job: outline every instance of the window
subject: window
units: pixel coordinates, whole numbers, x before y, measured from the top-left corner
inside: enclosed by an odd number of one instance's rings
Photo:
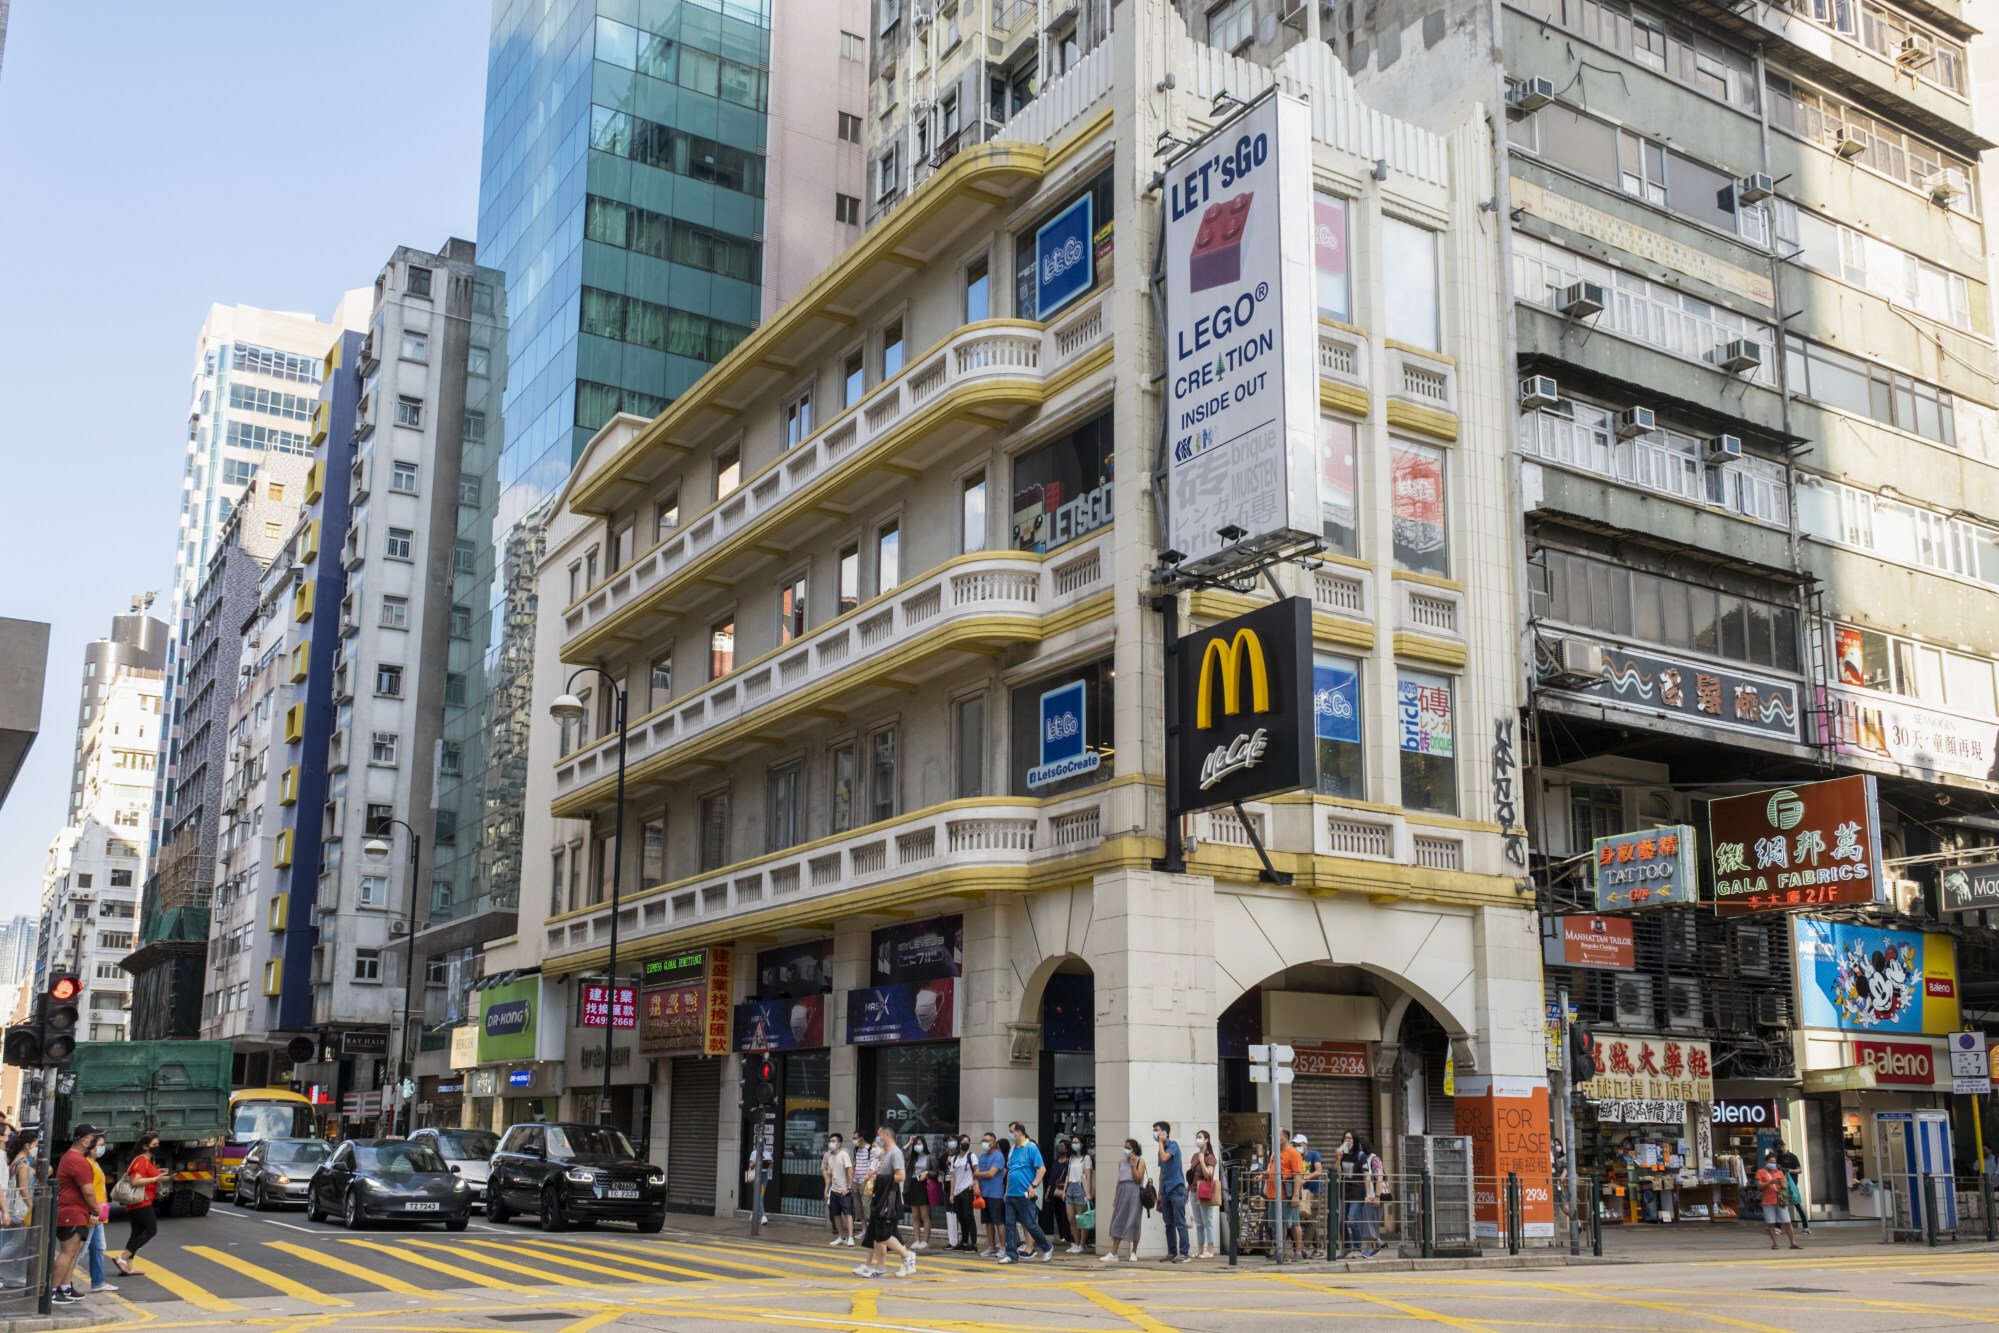
[[[403,668],[398,665],[377,665],[376,694],[388,697],[400,697],[402,692]]]
[[[664,706],[670,699],[672,692],[672,658],[671,653],[652,659],[648,677],[648,712]]]
[[[275,481],[267,481],[265,488],[268,499],[274,502],[283,502],[285,495],[285,484]]]
[[[420,363],[428,363],[428,338],[425,333],[405,329],[400,338],[400,357],[404,360]]]
[[[864,37],[850,32],[842,31],[840,35],[840,55],[841,59],[864,64],[867,57],[867,44]]]
[[[655,512],[655,541],[664,541],[677,530],[680,520],[680,509],[679,496],[677,490],[660,502]]]
[[[564,848],[558,847],[551,852],[551,887],[550,916],[559,915],[568,910],[565,889],[565,866],[566,852]]]
[[[857,802],[857,765],[855,745],[849,741],[832,747],[828,752],[830,833],[837,834],[853,829]]]
[[[1995,714],[1994,663],[1988,659],[1961,654],[1872,630],[1837,624],[1831,630],[1840,684],[1899,694],[1938,707],[1987,716]]]
[[[267,539],[272,540],[282,539],[283,529],[280,523],[274,521],[264,524],[264,534]]]
[[[1391,446],[1393,538],[1394,560],[1397,568],[1446,578],[1450,573],[1445,454],[1439,448],[1398,440]]]
[[[1109,244],[1116,203],[1111,172],[1106,168],[1080,189],[1014,231],[1015,316],[1022,319],[1044,320],[1110,281],[1113,262]],[[1044,256],[1043,245],[1055,247]]]
[[[413,531],[408,529],[388,528],[385,555],[393,559],[408,560],[412,558]]]
[[[886,326],[882,335],[882,378],[886,380],[893,377],[902,370],[904,362],[904,323],[899,319]]]
[[[705,872],[714,870],[728,863],[728,840],[730,793],[725,789],[701,796],[698,806],[700,871]]]
[[[709,680],[719,680],[734,670],[735,646],[735,621],[733,617],[712,626],[709,632]]]
[[[1113,725],[1113,674],[1111,660],[1104,658],[1014,687],[1008,703],[1008,791],[1013,796],[1052,797],[1112,779],[1114,766]]]
[[[741,473],[741,453],[740,444],[731,444],[716,454],[714,466],[715,486],[715,497],[717,501],[732,493],[740,485]],[[595,582],[594,575],[592,581],[593,587]]]
[[[460,775],[462,771],[463,746],[461,742],[445,740],[440,742],[439,759],[439,770],[442,775],[454,777]]]
[[[1010,544],[1013,549],[1045,553],[1082,538],[1112,522],[1113,466],[1112,415],[1104,413],[1049,441],[1016,455],[1012,462]]]
[[[1228,0],[1207,11],[1208,44],[1233,53],[1249,45],[1254,33],[1255,15],[1251,0]]]
[[[484,412],[469,410],[463,414],[461,421],[461,433],[464,444],[477,445],[483,443],[485,438],[486,418]]]
[[[946,148],[950,147],[950,142],[958,133],[960,129],[959,95],[954,91],[945,96],[940,103],[940,134]]]
[[[662,812],[643,821],[640,827],[641,858],[639,870],[641,887],[656,884],[665,879],[666,815]]]
[[[592,856],[596,873],[592,886],[591,905],[604,903],[611,897],[611,883],[617,869],[616,843],[610,833],[599,836],[594,842]]]
[[[1577,784],[1570,787],[1571,848],[1580,852],[1592,848],[1597,838],[1613,836],[1626,830],[1622,795],[1617,788],[1588,784]]]
[[[1795,608],[1746,597],[1730,596],[1725,604],[1715,587],[1690,584],[1660,575],[1551,549],[1529,565],[1532,615],[1653,643],[1791,672],[1799,670],[1798,620]]]
[[[607,574],[629,566],[634,553],[635,531],[634,524],[628,522],[613,533],[609,544],[610,564]]]
[[[1322,534],[1331,553],[1357,558],[1359,554],[1358,530],[1358,438],[1356,424],[1328,416],[1320,421],[1321,482],[1320,486]]]
[[[1365,798],[1365,771],[1359,665],[1354,659],[1320,653],[1314,660],[1314,731],[1319,773],[1319,792],[1349,799]]]
[[[568,905],[572,910],[583,906],[582,893],[582,884],[585,871],[585,856],[584,845],[580,842],[570,842],[568,849]]]
[[[399,736],[394,733],[377,731],[372,733],[371,742],[370,763],[377,766],[394,767],[397,763]]]
[[[471,636],[472,620],[472,611],[470,607],[462,604],[454,604],[449,611],[449,638],[456,640],[469,640]]]
[[[414,494],[418,488],[418,465],[412,462],[396,461],[392,466],[391,489],[398,492]]]
[[[835,199],[836,222],[857,226],[860,222],[860,201],[858,197],[836,192]]]
[[[380,623],[383,627],[404,629],[408,627],[409,602],[407,598],[396,596],[383,596],[380,609]]]
[[[1953,448],[1957,446],[1954,399],[1947,391],[1866,360],[1788,335],[1785,342],[1790,385],[1824,404],[1866,417]]]
[[[953,795],[956,800],[986,795],[986,700],[982,694],[959,699],[953,706],[954,781]]]
[[[869,821],[876,822],[891,818],[896,814],[899,806],[899,788],[897,758],[897,730],[892,727],[873,732],[868,739],[869,761]]]
[[[1402,804],[1407,809],[1456,815],[1458,804],[1455,775],[1453,685],[1448,677],[1404,670],[1399,674],[1397,702]]]
[[[859,544],[850,544],[841,548],[837,557],[838,575],[838,612],[844,613],[858,606],[860,581]]]
[[[490,378],[491,348],[474,344],[469,347],[467,363],[468,375],[477,378]],[[483,414],[478,414],[481,418],[481,427],[480,438],[483,438]]]
[[[964,322],[968,324],[980,322],[991,318],[991,284],[989,262],[986,257],[979,257],[966,266],[965,283]]]
[[[387,877],[378,875],[363,875],[359,881],[357,906],[379,908],[387,905]]]
[[[432,293],[432,269],[412,264],[406,268],[406,291],[411,296],[429,298]]]
[[[899,522],[893,520],[878,527],[876,538],[876,582],[878,595],[892,591],[900,582],[900,543]]]
[[[779,630],[779,644],[787,644],[802,636],[806,629],[806,576],[801,572],[780,586],[778,596]]]
[[[838,121],[838,137],[844,141],[857,144],[862,142],[862,121],[861,117],[842,111],[837,113]]]
[[[476,510],[481,501],[481,481],[480,477],[461,474],[458,484],[458,505]]]
[[[985,549],[987,541],[987,474],[982,470],[961,482],[961,550],[968,553]]]
[[[896,148],[889,148],[878,161],[878,200],[885,201],[893,197],[899,186],[898,154]]]
[[[1963,192],[1951,208],[1975,215],[1979,190],[1971,162],[1934,146],[1833,97],[1769,71],[1764,76],[1769,95],[1769,118],[1772,125],[1831,151],[1843,140],[1859,145],[1859,151],[1846,160],[1926,195],[1930,177],[1949,170],[1962,182]]]
[[[842,397],[842,407],[851,407],[865,395],[865,380],[864,361],[861,351],[857,349],[847,355],[843,364]]]
[[[421,398],[404,395],[398,397],[396,411],[395,425],[412,428],[421,428],[423,407]]]
[[[783,851],[804,841],[803,824],[804,765],[795,761],[770,770],[767,779],[768,806],[766,826],[766,850],[772,852]]]
[[[109,885],[114,888],[128,888],[133,887],[134,873],[131,869],[114,869],[109,872],[110,876]]]
[[[1388,304],[1386,336],[1394,340],[1426,350],[1441,350],[1437,240],[1435,232],[1398,219],[1385,217],[1382,222],[1383,279],[1386,289],[1396,295]]]
[[[795,447],[811,435],[813,428],[813,412],[812,393],[808,390],[787,403],[784,414],[784,448],[788,450]]]
[[[1349,260],[1348,201],[1323,192],[1314,192],[1314,255],[1318,315],[1323,318],[1345,321],[1352,319],[1351,267]]]

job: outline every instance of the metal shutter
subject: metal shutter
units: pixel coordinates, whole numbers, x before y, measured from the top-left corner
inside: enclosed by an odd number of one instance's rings
[[[1455,1098],[1444,1091],[1445,1054],[1441,1051],[1423,1056],[1428,1128],[1430,1134],[1454,1134],[1456,1129]]]
[[[1377,1143],[1373,1123],[1372,1079],[1340,1077],[1299,1077],[1289,1088],[1289,1102],[1283,1114],[1293,1132],[1306,1133],[1310,1147],[1316,1148],[1327,1160],[1329,1174],[1338,1171],[1334,1160],[1343,1134],[1350,1129],[1367,1137],[1370,1142]]]
[[[669,1094],[669,1136],[667,1146],[667,1198],[669,1211],[713,1216],[715,1212],[722,1060],[710,1057],[686,1057],[672,1060]]]

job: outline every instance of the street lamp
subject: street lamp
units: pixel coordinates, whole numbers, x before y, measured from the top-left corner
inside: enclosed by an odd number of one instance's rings
[[[564,693],[551,702],[549,711],[552,718],[564,724],[585,721],[589,710],[573,690],[577,679],[587,674],[597,674],[611,692],[618,743],[610,901],[610,928],[606,969],[610,999],[610,1013],[606,1016],[602,1079],[598,1119],[601,1125],[612,1126],[611,1097],[616,1004],[617,968],[627,753],[627,695],[620,683],[600,666],[585,666],[571,674]]]
[[[406,1076],[405,1059],[411,1022],[418,887],[417,881],[421,836],[413,826],[399,819],[389,819],[379,825],[379,835],[368,839],[362,846],[363,854],[377,862],[388,856],[391,848],[385,836],[398,826],[410,836],[410,850],[407,879],[406,958],[401,1015],[394,1058],[394,1084],[397,1111],[388,1128],[393,1132],[402,1115],[403,1099],[400,1086]]]

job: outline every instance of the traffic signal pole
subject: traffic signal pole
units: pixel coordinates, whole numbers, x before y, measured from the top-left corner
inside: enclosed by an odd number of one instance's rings
[[[1563,1129],[1563,1144],[1567,1166],[1564,1185],[1569,1221],[1569,1250],[1571,1255],[1581,1255],[1581,1223],[1578,1212],[1578,1160],[1574,1118],[1575,1054],[1572,1048],[1569,1020],[1569,991],[1567,985],[1558,986],[1558,1022],[1560,1035],[1561,1075],[1560,1091]],[[1597,1207],[1596,1197],[1592,1194],[1591,1207]]]

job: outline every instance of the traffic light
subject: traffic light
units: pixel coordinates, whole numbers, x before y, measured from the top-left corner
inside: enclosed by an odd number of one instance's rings
[[[1572,1085],[1590,1081],[1596,1077],[1598,1072],[1595,1054],[1595,1043],[1593,1033],[1586,1027],[1580,1024],[1572,1024],[1570,1028],[1570,1077]]]
[[[774,1080],[774,1070],[772,1062],[766,1057],[761,1063],[760,1072],[760,1080],[756,1090],[756,1098],[759,1106],[767,1108],[774,1106],[778,1099],[777,1089]]]
[[[59,972],[52,975],[46,991],[36,998],[31,1016],[26,1022],[8,1028],[0,1048],[0,1057],[6,1064],[24,1067],[37,1067],[62,1064],[70,1057],[76,1047],[75,1032],[79,1019],[77,1002],[82,992],[81,980],[75,973]]]

